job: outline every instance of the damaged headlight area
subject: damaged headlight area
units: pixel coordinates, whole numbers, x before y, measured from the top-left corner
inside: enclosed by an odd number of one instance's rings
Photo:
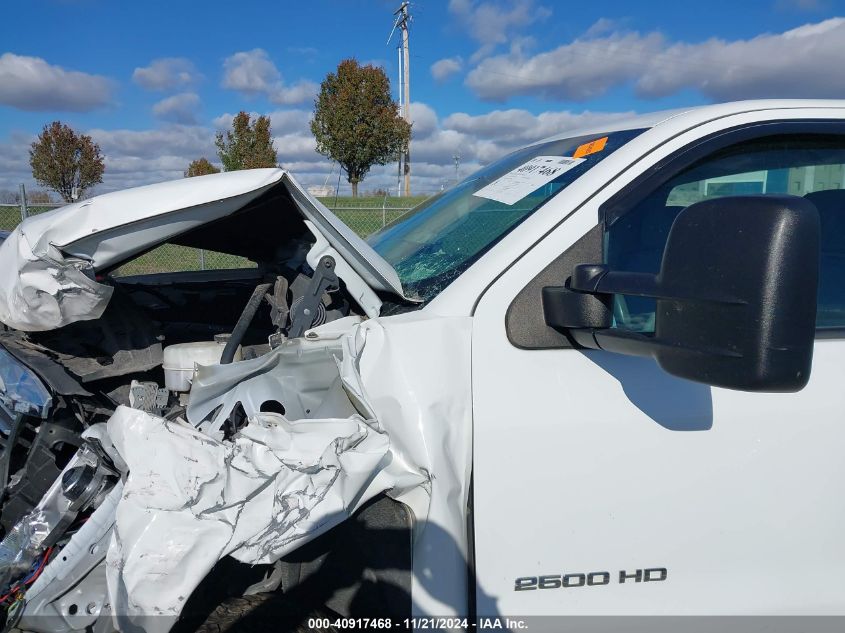
[[[90,440],[75,454],[38,504],[9,530],[0,542],[0,585],[2,593],[0,601],[8,610],[7,626],[15,622],[23,613],[26,596],[51,560],[54,551],[62,550],[90,517],[91,511],[102,503],[119,480],[119,473],[96,440]]]
[[[76,454],[45,496],[33,510],[16,524],[0,543],[0,585],[8,585],[11,578],[27,570],[44,550],[53,546],[82,511],[98,504],[96,500],[111,489],[117,479],[117,472],[112,468],[90,447],[86,446]]]
[[[6,350],[0,347],[0,407],[4,408],[11,414],[25,414],[45,418],[52,405],[52,398],[50,393],[35,373],[20,362]],[[0,429],[8,435],[9,429]]]

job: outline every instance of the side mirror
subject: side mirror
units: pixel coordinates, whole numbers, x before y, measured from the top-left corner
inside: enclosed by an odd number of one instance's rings
[[[814,344],[819,263],[819,218],[815,205],[802,198],[790,196],[744,196],[707,200],[690,206],[680,213],[671,227],[658,275],[610,270],[605,264],[578,264],[564,287],[543,288],[543,306],[547,324],[566,331],[580,346],[625,354],[652,356],[667,373],[702,383],[739,390],[769,392],[796,392],[805,386],[809,378]],[[656,298],[655,330],[653,335],[612,328],[612,307],[614,294]]]

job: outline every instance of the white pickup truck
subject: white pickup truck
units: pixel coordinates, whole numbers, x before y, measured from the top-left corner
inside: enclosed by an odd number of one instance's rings
[[[845,477],[845,101],[746,101],[642,116],[537,142],[492,164],[363,241],[280,169],[220,174],[106,194],[28,219],[0,244],[0,423],[2,427],[0,580],[8,626],[29,631],[230,630],[353,628],[562,630],[565,616],[845,615],[842,487]],[[127,276],[136,258],[159,246],[163,254],[198,248],[250,260],[245,268]],[[589,630],[618,630],[621,620],[605,618]],[[754,627],[754,620],[735,618],[718,628]]]

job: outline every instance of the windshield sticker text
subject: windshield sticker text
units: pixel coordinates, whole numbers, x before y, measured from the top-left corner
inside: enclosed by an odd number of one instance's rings
[[[511,171],[477,191],[473,195],[512,205],[571,169],[583,162],[584,158],[545,156],[538,156]]]

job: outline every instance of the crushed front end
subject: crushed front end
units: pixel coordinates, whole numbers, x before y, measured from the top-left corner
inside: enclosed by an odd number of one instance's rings
[[[241,184],[229,206],[217,200],[172,211],[158,197],[161,214],[144,216],[145,231],[115,222],[95,241],[86,236],[57,250],[53,240],[38,240],[29,223],[0,248],[0,260],[26,240],[29,254],[41,252],[35,263],[26,261],[33,287],[18,279],[5,294],[0,313],[15,315],[0,327],[0,526],[0,601],[8,627],[32,632],[194,629],[213,606],[231,598],[277,595],[340,615],[371,614],[378,609],[395,618],[417,611],[466,613],[466,513],[471,427],[468,319],[432,318],[415,311],[378,318],[383,300],[410,306],[373,265],[348,253],[355,241],[333,233],[329,222],[303,212],[304,194],[278,174],[262,175],[254,196]],[[118,242],[135,255],[164,241],[220,248],[228,238],[237,254],[252,253],[258,265],[254,269],[117,278],[110,273],[129,257],[114,254]],[[96,315],[77,309],[92,297],[100,299]],[[81,275],[85,291],[70,283]],[[265,230],[250,246],[256,226]]]

